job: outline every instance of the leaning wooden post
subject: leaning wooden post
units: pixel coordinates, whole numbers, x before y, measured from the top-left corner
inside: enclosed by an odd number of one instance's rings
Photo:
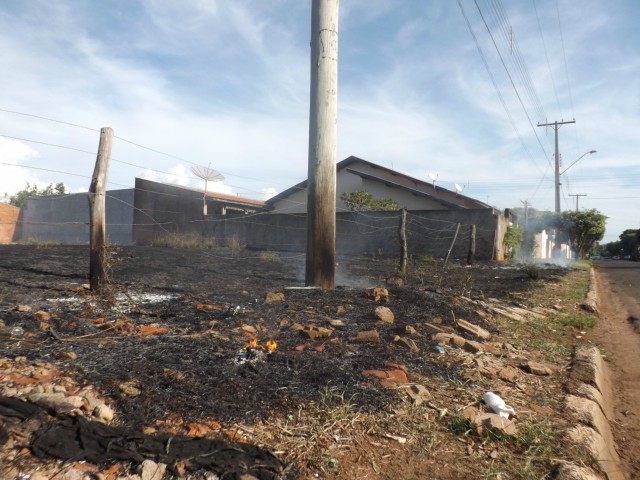
[[[468,255],[467,260],[467,264],[470,265],[474,263],[475,262],[476,246],[476,225],[472,223],[471,227],[470,242]]]
[[[460,227],[460,223],[458,223],[457,226],[451,245],[449,249],[443,265],[443,268],[445,268],[448,262],[450,255],[455,244]]]
[[[338,15],[339,0],[312,0],[310,109],[309,128],[307,219],[307,242],[305,282],[307,286],[313,286],[332,290],[335,286],[336,187],[337,125]]]
[[[106,246],[105,223],[105,196],[106,182],[112,146],[113,131],[110,127],[101,128],[98,154],[89,191],[90,215],[90,286],[92,291],[101,292],[108,283],[105,253]]]
[[[400,273],[404,279],[407,273],[408,254],[408,250],[406,232],[407,210],[406,208],[401,208],[401,219],[399,232],[400,240],[401,253],[400,266]]]

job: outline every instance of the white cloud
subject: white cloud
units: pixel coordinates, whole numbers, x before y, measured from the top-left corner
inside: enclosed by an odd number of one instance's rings
[[[48,183],[41,181],[32,171],[20,166],[29,160],[37,157],[37,152],[28,145],[17,140],[5,138],[0,135],[0,195],[8,194],[10,196],[25,188],[27,183],[41,187],[46,186]]]

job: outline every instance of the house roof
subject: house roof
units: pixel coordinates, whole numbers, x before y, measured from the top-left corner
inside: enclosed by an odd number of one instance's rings
[[[207,191],[206,194],[207,199],[231,205],[256,208],[267,210],[271,208],[265,201],[257,200],[233,195]],[[202,194],[205,192],[201,189],[199,189],[173,184],[162,183],[162,184],[173,188],[196,192]],[[156,183],[161,183],[150,180],[142,179],[137,179],[145,182]]]
[[[444,188],[409,176],[388,168],[375,164],[354,156],[350,156],[336,164],[337,170],[343,170],[366,179],[381,182],[388,186],[399,188],[416,195],[428,198],[452,209],[468,209],[491,208],[488,204]],[[267,204],[271,205],[307,187],[307,179],[267,200]],[[370,171],[366,172],[358,169],[358,164],[363,164],[375,170],[375,173]]]
[[[207,198],[220,201],[226,203],[232,203],[242,205],[248,205],[260,208],[267,209],[269,208],[269,205],[264,201],[247,198],[233,195],[226,194],[215,192],[207,192],[206,194]]]

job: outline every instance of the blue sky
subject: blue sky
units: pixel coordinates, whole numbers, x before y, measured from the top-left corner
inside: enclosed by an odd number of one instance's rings
[[[420,0],[343,0],[340,6],[338,160],[354,155],[427,181],[429,173],[437,174],[439,186],[465,185],[465,193],[502,209],[519,206],[525,198],[537,210],[554,210],[552,130],[535,126],[539,123],[576,119],[560,129],[560,150],[563,169],[589,150],[596,149],[562,175],[562,209],[575,209],[575,194],[579,194],[579,208],[595,208],[609,217],[605,241],[614,240],[626,228],[640,228],[640,35],[637,28],[640,6],[636,0],[518,0],[471,0],[428,2]],[[0,5],[0,195],[22,189],[27,181],[41,185],[63,181],[72,192],[88,190],[101,126],[114,128],[115,137],[108,189],[133,187],[135,176],[202,188],[202,182],[190,173],[191,164],[211,165],[225,176],[224,183],[213,184],[216,190],[253,198],[266,198],[306,178],[308,137],[310,0],[126,0],[102,2],[83,0],[4,0]]]

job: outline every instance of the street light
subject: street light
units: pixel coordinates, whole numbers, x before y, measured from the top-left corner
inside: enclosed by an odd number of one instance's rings
[[[581,159],[585,156],[589,154],[592,154],[597,152],[596,150],[592,150],[587,152],[582,155],[570,165],[560,173],[560,175],[564,174],[566,171],[574,165]]]
[[[560,176],[566,172],[570,168],[586,155],[596,153],[596,150],[590,150],[582,155],[565,169],[560,173],[559,166],[559,156],[560,155],[556,154],[555,163],[555,212],[560,214]]]

